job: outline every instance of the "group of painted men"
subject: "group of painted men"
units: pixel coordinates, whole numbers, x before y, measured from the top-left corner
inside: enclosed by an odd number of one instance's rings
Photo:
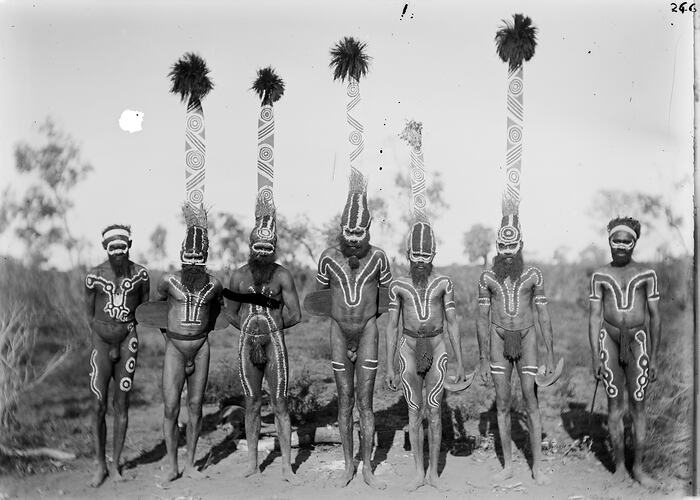
[[[338,391],[338,422],[346,466],[339,485],[345,486],[354,478],[352,414],[356,399],[359,408],[364,482],[379,489],[386,486],[373,475],[370,463],[374,433],[373,395],[378,363],[378,297],[388,287],[389,317],[387,330],[386,383],[394,391],[402,384],[409,415],[409,435],[417,473],[409,488],[428,484],[437,488],[441,427],[440,411],[447,370],[446,328],[456,361],[455,383],[465,379],[453,281],[432,268],[436,240],[429,225],[414,223],[408,242],[409,276],[392,277],[386,253],[370,244],[370,219],[357,218],[357,209],[343,215],[339,244],[324,251],[318,263],[318,288],[331,290],[331,364]],[[195,450],[202,422],[202,400],[209,370],[209,335],[214,317],[221,309],[239,331],[239,372],[246,398],[245,428],[250,458],[246,476],[259,472],[257,453],[263,378],[267,378],[281,448],[283,479],[296,483],[290,460],[290,419],[287,407],[288,363],[284,331],[301,321],[300,303],[291,273],[275,261],[276,240],[258,239],[256,230],[251,234],[249,263],[233,272],[228,290],[206,270],[208,242],[206,233],[191,226],[181,248],[181,271],[161,276],[154,299],[168,302],[168,315],[163,366],[164,433],[170,467],[168,481],[179,477],[177,450],[180,397],[185,381],[188,386],[187,456],[183,474],[193,477],[202,475],[194,466]],[[623,429],[623,386],[627,390],[634,427],[634,460],[632,476],[645,485],[652,482],[641,467],[645,428],[644,399],[648,382],[653,381],[661,328],[658,307],[659,292],[655,272],[631,260],[640,231],[639,221],[629,218],[617,218],[608,225],[612,261],[591,276],[589,332],[594,376],[604,383],[609,405],[609,428],[618,475],[625,475]],[[523,265],[521,237],[512,244],[499,239],[492,269],[484,270],[479,279],[477,330],[480,358],[478,374],[486,382],[489,371],[495,387],[498,426],[504,461],[500,479],[512,475],[510,409],[511,373],[518,372],[528,417],[533,477],[539,483],[546,481],[541,464],[541,428],[535,376],[543,370],[537,366],[537,330],[544,336],[546,374],[554,371],[553,336],[541,270]],[[91,484],[98,487],[108,474],[120,481],[120,459],[127,427],[129,395],[136,366],[138,348],[135,309],[150,298],[148,270],[128,259],[132,243],[129,226],[111,225],[102,232],[102,243],[109,259],[90,271],[85,280],[87,311],[92,331],[90,387],[96,401],[94,427],[97,467]],[[110,380],[114,378],[114,441],[112,463],[108,470],[105,455],[107,394]],[[423,463],[423,417],[429,420],[429,465],[426,474]],[[519,223],[504,217],[503,227],[519,228]],[[398,343],[399,371],[394,368]],[[224,300],[225,290],[237,300]]]

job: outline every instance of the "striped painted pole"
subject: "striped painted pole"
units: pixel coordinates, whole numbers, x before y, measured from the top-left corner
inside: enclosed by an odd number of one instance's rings
[[[198,206],[204,201],[205,173],[205,151],[206,149],[205,140],[204,117],[201,102],[198,98],[191,97],[188,104],[186,118],[185,153],[185,198],[192,206]]]
[[[502,201],[502,216],[518,215],[520,200],[520,184],[522,161],[523,117],[523,68],[521,64],[517,69],[509,71],[508,76],[507,105],[507,143],[506,166],[506,185]]]

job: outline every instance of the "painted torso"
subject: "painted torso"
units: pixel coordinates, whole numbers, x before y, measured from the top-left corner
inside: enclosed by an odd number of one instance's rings
[[[105,322],[122,323],[129,322],[134,319],[135,309],[142,301],[142,289],[148,283],[149,277],[148,272],[144,267],[137,264],[132,264],[126,277],[116,278],[108,261],[90,270],[85,279],[85,285],[88,289],[95,290],[95,298],[94,319]]]
[[[591,292],[590,299],[602,301],[604,320],[617,327],[634,327],[643,324],[646,318],[647,300],[659,300],[658,283],[656,273],[650,269],[642,267],[633,262],[623,267],[614,267],[609,265],[594,272],[591,278]]]
[[[317,280],[322,284],[330,287],[332,296],[331,316],[345,332],[357,332],[363,329],[368,320],[375,318],[377,311],[378,286],[388,286],[391,281],[391,273],[388,260],[383,250],[372,246],[367,255],[361,259],[358,269],[352,270],[348,264],[347,259],[337,246],[324,251],[319,261]]]
[[[179,274],[164,274],[158,288],[167,293],[168,307],[168,329],[173,332],[185,335],[195,335],[204,331],[210,330],[210,310],[212,305],[220,300],[222,286],[218,279],[209,275],[209,280],[198,292],[193,293],[186,289]]]
[[[248,334],[265,334],[283,329],[283,321],[282,314],[283,308],[273,309],[253,304],[242,303],[238,313],[242,332]],[[278,266],[269,283],[263,285],[261,289],[256,290],[252,274],[246,264],[239,272],[240,280],[235,284],[235,288],[241,293],[254,293],[258,292],[281,302],[283,301],[282,286],[278,277],[278,273],[282,268]]]
[[[448,276],[436,275],[431,275],[428,280],[428,285],[424,288],[415,287],[410,276],[396,278],[391,283],[389,289],[390,309],[400,309],[403,320],[403,327],[415,331],[422,329],[434,331],[443,327],[446,311],[455,307],[453,295],[453,284]],[[431,344],[437,344],[444,341],[443,336],[439,335],[428,339]],[[405,338],[410,347],[414,348],[417,339],[407,336]]]
[[[496,278],[495,273],[491,270],[486,270],[482,272],[479,282],[479,297],[490,297],[490,306],[491,322],[509,330],[516,330],[529,327],[534,323],[533,304],[533,297],[540,294],[544,298],[543,285],[543,277],[541,271],[533,266],[525,270],[514,283],[508,276],[501,284]]]

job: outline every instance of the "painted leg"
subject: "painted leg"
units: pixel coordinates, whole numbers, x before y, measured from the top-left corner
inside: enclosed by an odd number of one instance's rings
[[[353,457],[353,426],[352,413],[355,402],[354,393],[354,380],[355,364],[348,359],[345,338],[337,324],[332,319],[331,324],[331,334],[330,338],[331,346],[332,365],[338,394],[338,422],[345,463],[345,468],[343,473],[337,481],[337,487],[345,487],[353,479],[355,472]]]
[[[138,339],[134,330],[123,342],[120,348],[120,358],[114,366],[114,374],[115,386],[113,404],[115,410],[113,432],[113,458],[109,473],[113,481],[120,482],[124,480],[121,474],[121,456],[128,425],[129,396],[132,388],[137,359]]]
[[[440,491],[446,491],[446,488],[440,485],[438,473],[438,463],[442,436],[441,405],[447,368],[447,355],[445,351],[444,342],[439,342],[433,354],[434,362],[426,376],[426,380],[429,427],[429,464],[426,479],[427,484]]]
[[[184,476],[194,479],[200,479],[208,477],[206,473],[202,473],[196,469],[194,464],[195,460],[197,443],[201,431],[202,421],[202,408],[203,398],[208,378],[210,351],[208,340],[203,343],[194,358],[194,371],[187,377],[188,395],[188,413],[189,419],[187,427],[187,450],[186,461],[183,473]]]
[[[373,408],[373,395],[378,363],[378,334],[376,323],[372,318],[366,325],[358,348],[357,387],[357,394],[360,417],[361,437],[361,445],[363,461],[362,475],[366,484],[375,489],[386,489],[386,483],[376,478],[372,470],[371,460],[374,441],[375,426]]]
[[[242,477],[247,478],[260,473],[258,458],[258,443],[261,425],[260,414],[262,403],[262,394],[261,390],[263,375],[263,371],[258,368],[251,362],[250,357],[251,342],[247,336],[241,335],[239,341],[239,373],[245,395],[245,426],[248,460],[248,464]]]
[[[185,377],[184,369],[185,365],[185,358],[168,338],[166,345],[163,368],[163,387],[164,413],[163,430],[170,469],[165,478],[166,482],[175,480],[179,477],[178,460],[177,456],[179,432],[177,424],[180,408],[180,397],[184,383]]]
[[[504,359],[503,352],[504,342],[493,329],[490,333],[490,341],[491,373],[494,384],[496,396],[497,417],[498,427],[504,461],[503,470],[495,474],[492,479],[495,482],[500,482],[512,477],[511,425],[510,403],[511,395],[511,380],[513,364]]]
[[[288,376],[287,353],[282,332],[276,332],[271,335],[271,341],[267,347],[269,361],[265,371],[272,392],[270,396],[275,418],[275,423],[281,452],[282,466],[282,479],[293,485],[301,484],[293,472],[291,465],[291,426],[290,417],[287,405],[287,384]]]
[[[400,375],[402,379],[403,391],[408,407],[409,431],[409,438],[415,467],[414,474],[414,479],[409,482],[406,488],[409,491],[414,491],[425,484],[425,474],[423,448],[424,441],[422,397],[423,387],[423,379],[417,375],[414,351],[408,346],[403,336],[400,341],[399,355]]]
[[[618,394],[615,398],[608,397],[608,404],[609,409],[608,420],[608,426],[613,452],[613,459],[615,463],[615,472],[612,479],[614,483],[626,481],[628,476],[625,466],[624,445],[624,425],[623,421],[624,411],[622,394]]]
[[[89,483],[91,487],[98,487],[103,483],[108,473],[105,458],[106,428],[105,418],[107,409],[106,399],[112,368],[108,355],[108,346],[95,338],[90,360],[91,369],[90,374],[90,387],[94,397],[93,437],[95,448],[95,471]]]

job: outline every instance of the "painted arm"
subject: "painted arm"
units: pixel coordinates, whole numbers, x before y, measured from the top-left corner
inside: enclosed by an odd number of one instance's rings
[[[387,364],[386,383],[389,388],[394,391],[398,390],[398,376],[395,371],[394,363],[398,341],[399,330],[399,323],[401,307],[401,298],[396,294],[394,289],[390,286],[389,291],[390,304],[388,308],[389,312],[389,317],[386,332],[386,347],[387,351],[386,356]]]
[[[489,375],[490,346],[489,331],[491,300],[491,293],[484,280],[484,276],[482,273],[478,287],[478,314],[476,322],[480,364],[479,370],[482,382],[487,383]]]
[[[543,278],[541,273],[538,269],[538,280],[535,285],[533,291],[533,300],[537,313],[539,325],[541,330],[547,352],[545,364],[547,375],[553,373],[554,369],[553,336],[553,331],[550,317],[547,306],[547,300],[545,292]]]
[[[317,273],[316,280],[316,290],[322,290],[330,288],[330,277],[327,271],[327,267],[325,263],[326,259],[328,259],[331,257],[327,257],[325,251],[321,256],[318,263]]]
[[[443,305],[445,313],[446,325],[453,351],[457,361],[457,378],[454,382],[461,382],[465,377],[464,368],[462,358],[461,339],[456,312],[456,308],[454,298],[454,291],[452,282],[449,280],[443,298]]]
[[[94,318],[96,297],[96,290],[87,286],[87,283],[85,286],[85,292],[84,296],[86,309],[85,309],[88,321],[91,325]]]
[[[603,320],[602,289],[596,282],[594,273],[591,279],[591,293],[589,299],[589,338],[591,349],[593,374],[596,379],[600,380],[602,376],[600,372],[601,364],[599,355],[600,349],[600,342],[599,335],[602,325]]]
[[[225,299],[225,303],[226,317],[233,326],[239,330],[241,329],[239,312],[240,314],[241,303],[233,300]],[[234,292],[240,293],[240,289],[238,285],[241,280],[238,269],[236,270],[230,279],[228,288]]]
[[[282,294],[284,306],[283,307],[283,328],[289,328],[297,324],[301,321],[301,309],[298,295],[293,278],[290,272],[286,270],[282,275]]]
[[[164,301],[168,299],[168,287],[167,274],[163,274],[159,280],[156,290],[155,301]],[[162,334],[164,339],[167,343],[166,329],[160,327],[160,331]]]
[[[141,285],[141,291],[140,300],[139,304],[148,302],[149,301],[150,293],[150,276],[148,276],[148,277]]]
[[[650,330],[649,335],[650,346],[649,347],[649,377],[652,382],[656,380],[656,363],[658,351],[660,343],[662,326],[659,308],[659,296],[655,272],[653,278],[653,283],[647,285],[647,305],[649,313]],[[651,291],[648,287],[652,287]]]

